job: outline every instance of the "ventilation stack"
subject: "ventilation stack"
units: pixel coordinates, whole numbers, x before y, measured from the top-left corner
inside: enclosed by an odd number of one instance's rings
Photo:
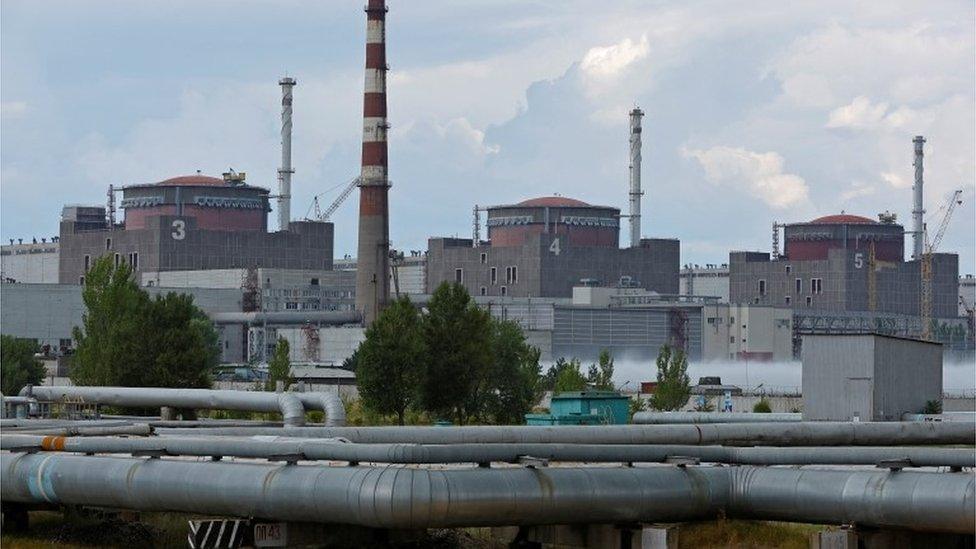
[[[281,132],[281,167],[278,171],[279,187],[279,195],[277,200],[279,219],[279,230],[284,231],[288,230],[290,221],[291,189],[291,177],[294,172],[291,161],[292,115],[293,88],[296,84],[296,79],[288,77],[284,77],[278,81],[282,89],[282,112],[281,117],[282,121]]]
[[[387,10],[384,0],[369,0],[366,7],[367,25],[364,99],[364,116],[361,175],[359,184],[360,199],[356,293],[356,308],[362,314],[364,323],[368,325],[377,317],[388,301],[389,291],[389,238],[387,130],[386,74],[387,70],[385,51],[385,17]]]
[[[913,139],[914,147],[914,160],[915,176],[913,188],[914,195],[912,215],[913,225],[912,229],[913,243],[913,252],[912,259],[918,260],[922,258],[924,251],[925,236],[924,217],[925,211],[923,205],[923,156],[924,158],[923,146],[926,141],[923,136],[917,136]]]
[[[630,112],[630,163],[629,167],[630,183],[629,201],[630,211],[629,217],[630,223],[630,247],[639,247],[641,238],[641,197],[643,193],[641,187],[641,148],[642,144],[641,135],[642,130],[641,122],[644,112],[636,107]]]

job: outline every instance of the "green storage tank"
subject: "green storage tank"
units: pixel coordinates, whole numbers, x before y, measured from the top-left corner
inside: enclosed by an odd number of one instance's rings
[[[629,398],[613,391],[604,391],[590,390],[558,393],[551,398],[550,414],[526,414],[526,424],[531,425],[592,425],[625,424],[629,422]]]

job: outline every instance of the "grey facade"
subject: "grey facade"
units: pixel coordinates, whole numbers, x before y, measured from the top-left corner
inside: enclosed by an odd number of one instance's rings
[[[138,280],[143,272],[261,267],[330,270],[332,266],[333,244],[333,224],[308,221],[292,222],[288,231],[269,233],[263,231],[217,230],[198,228],[196,218],[171,215],[147,217],[143,229],[115,229],[85,230],[72,221],[61,221],[59,280],[62,284],[80,284],[88,266],[98,257],[110,255],[133,266]]]
[[[53,351],[68,352],[74,347],[72,332],[74,327],[82,325],[85,308],[82,298],[82,286],[75,284],[0,284],[0,333],[16,337],[35,340],[40,346],[48,345]],[[238,312],[242,310],[242,289],[164,288],[154,287],[145,289],[152,295],[162,294],[170,292],[184,293],[193,296],[195,304],[208,314],[223,312]],[[240,356],[242,336],[240,327],[220,327],[222,352],[225,357]]]
[[[828,251],[827,259],[793,260],[785,258],[771,260],[769,253],[751,252],[731,252],[730,257],[730,302],[792,307],[796,311],[869,311],[910,315],[919,315],[921,290],[920,261],[878,262],[872,275],[868,253],[863,250],[834,248]],[[957,318],[958,282],[958,256],[954,254],[933,254],[933,316],[937,318]],[[870,297],[872,285],[875,298]]]
[[[942,349],[940,344],[873,334],[858,335],[810,335],[803,338],[802,364],[803,419],[831,421],[900,421],[903,413],[920,413],[929,401],[942,401]]]
[[[568,239],[556,242],[559,237],[552,234],[527,234],[524,245],[499,247],[484,242],[473,248],[471,239],[433,238],[429,240],[427,262],[427,292],[432,292],[443,282],[461,282],[472,295],[527,297],[572,297],[572,288],[585,279],[595,280],[605,285],[617,284],[628,276],[631,284],[663,294],[677,294],[680,245],[676,239],[642,239],[640,247],[620,249],[616,247],[576,246]]]

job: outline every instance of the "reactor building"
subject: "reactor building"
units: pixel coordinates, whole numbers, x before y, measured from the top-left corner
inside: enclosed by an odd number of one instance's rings
[[[786,306],[798,311],[809,310],[837,312],[869,312],[918,315],[921,307],[921,260],[904,261],[904,227],[883,213],[877,221],[857,215],[841,214],[821,217],[808,222],[784,225],[784,253],[730,252],[730,300],[734,303]],[[932,258],[932,315],[936,318],[955,318],[958,314],[958,258],[957,254],[933,253]]]
[[[636,246],[622,248],[618,246],[620,210],[613,207],[592,205],[579,200],[558,196],[551,196],[526,200],[515,204],[487,207],[487,241],[452,238],[431,238],[428,242],[427,269],[427,288],[430,293],[442,282],[455,282],[464,285],[472,295],[526,297],[573,297],[573,286],[590,285],[637,287],[664,294],[678,294],[679,242],[675,239],[640,239]]]
[[[331,270],[333,254],[333,225],[327,222],[313,221],[291,221],[284,230],[268,233],[269,189],[246,184],[244,175],[230,171],[220,178],[198,174],[171,178],[155,183],[130,185],[121,188],[121,207],[125,215],[119,223],[115,219],[115,189],[110,189],[108,206],[65,206],[60,226],[59,282],[63,284],[81,284],[94,259],[106,255],[112,256],[116,264],[124,262],[132,267],[138,281],[143,272],[155,272],[247,268],[270,268]]]

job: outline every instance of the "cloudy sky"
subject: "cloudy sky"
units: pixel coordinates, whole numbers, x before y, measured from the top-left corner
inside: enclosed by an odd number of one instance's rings
[[[912,136],[926,135],[926,202],[936,225],[939,207],[956,187],[964,190],[964,203],[956,212],[942,247],[961,254],[961,272],[974,272],[976,111],[974,5],[970,0],[881,2],[684,1],[680,2],[477,0],[389,0],[388,39],[392,199],[391,237],[400,249],[423,249],[429,235],[470,235],[472,205],[503,203],[554,193],[626,208],[628,143],[627,112],[637,103],[644,111],[644,235],[681,238],[683,263],[724,263],[730,249],[770,250],[770,223],[802,220],[842,211],[870,216],[889,209],[907,225],[911,210]],[[293,216],[304,218],[316,193],[326,205],[339,193],[335,188],[358,174],[364,29],[363,1],[236,0],[143,2],[3,0],[0,4],[0,238],[56,235],[62,203],[103,203],[107,185],[149,182],[197,170],[216,175],[230,167],[247,172],[249,183],[273,187],[279,158],[279,76],[296,76]],[[355,251],[355,194],[335,216],[337,256]]]

